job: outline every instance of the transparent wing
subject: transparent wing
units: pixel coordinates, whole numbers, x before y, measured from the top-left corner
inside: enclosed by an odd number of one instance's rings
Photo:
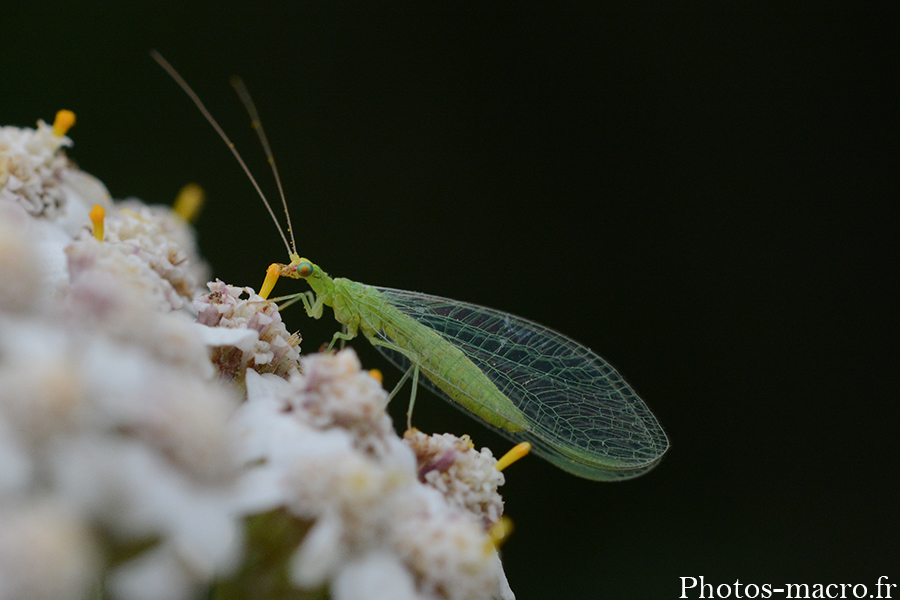
[[[591,350],[566,336],[536,323],[501,311],[449,299],[413,292],[376,287],[390,305],[437,333],[460,349],[513,403],[526,417],[529,427],[524,431],[511,433],[485,422],[489,426],[515,441],[530,441],[535,453],[573,474],[596,480],[614,480],[637,476],[653,467],[668,448],[668,439],[650,410],[612,366]],[[409,360],[397,350],[375,347],[403,371],[409,367]],[[446,394],[430,382],[420,378],[430,390],[455,404]]]

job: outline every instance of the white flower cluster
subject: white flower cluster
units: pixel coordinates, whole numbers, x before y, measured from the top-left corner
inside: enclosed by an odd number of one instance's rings
[[[127,277],[135,284],[142,282],[144,286],[151,286],[144,293],[154,296],[161,310],[178,309],[193,299],[199,285],[208,279],[208,267],[198,256],[193,232],[167,207],[146,205],[133,198],[115,204],[115,210],[107,210],[103,243],[91,248],[81,248],[75,243],[68,251],[71,277],[77,278],[81,269],[92,268],[114,272],[117,277]],[[83,230],[77,241],[91,243],[96,241],[89,231]],[[156,276],[141,272],[150,269]],[[109,260],[109,264],[95,264]]]
[[[453,505],[463,508],[480,517],[487,528],[493,525],[502,517],[503,501],[497,489],[506,481],[503,473],[496,468],[497,461],[487,447],[478,452],[467,435],[459,438],[451,434],[438,434],[429,436],[412,428],[403,436],[417,454],[419,479],[443,493]]]
[[[61,147],[73,145],[68,137],[55,135],[51,126],[39,120],[37,130],[8,127],[0,127],[0,192],[0,198],[16,201],[25,207],[29,214],[56,220],[64,210],[68,195],[62,187],[63,174],[70,166],[66,156],[58,151]]]
[[[274,507],[284,505],[297,517],[315,522],[290,564],[292,580],[301,587],[315,589],[328,584],[335,600],[363,598],[405,599],[440,599],[513,598],[481,513],[468,510],[433,487],[419,482],[416,454],[396,434],[385,411],[387,395],[378,381],[362,370],[352,349],[337,353],[310,355],[301,360],[301,373],[288,380],[247,372],[247,402],[242,405],[235,420],[244,443],[242,457],[254,472],[254,489]],[[458,443],[443,437],[437,443]]]
[[[252,522],[276,514],[305,534],[270,551],[280,556],[293,587],[326,591],[333,599],[464,600],[513,598],[488,531],[503,511],[497,488],[504,481],[488,451],[475,452],[467,438],[415,434],[401,441],[385,411],[387,396],[378,380],[362,369],[353,351],[299,357],[299,334],[289,335],[275,306],[246,289],[214,281],[202,295],[197,284],[202,268],[189,227],[166,211],[135,202],[111,203],[103,185],[73,167],[60,151],[69,139],[41,124],[37,131],[0,128],[0,600],[102,597],[120,600],[181,600],[204,594],[211,587],[258,591],[251,558],[258,543]],[[87,214],[95,203],[106,208],[105,233],[95,237]]]
[[[111,206],[103,185],[69,187],[66,182],[89,180],[56,151],[64,144],[42,125],[36,130],[0,129],[0,163],[7,167],[0,194],[0,599],[85,598],[105,580],[107,595],[122,599],[187,598],[219,573],[233,568],[241,558],[242,520],[235,507],[240,473],[229,422],[240,400],[232,390],[215,382],[201,333],[190,314],[171,310],[173,302],[161,302],[162,278],[148,262],[159,259],[147,236],[131,242],[100,242],[77,234],[89,225],[87,217],[91,204]],[[79,227],[72,227],[72,215],[82,215]]]
[[[99,181],[87,174],[75,169],[61,149],[72,145],[72,141],[61,131],[58,136],[53,127],[39,120],[37,129],[10,127],[0,127],[0,199],[17,203],[33,216],[48,219],[70,234],[74,234],[87,219],[89,207],[78,201],[81,198],[95,198],[99,204],[107,204],[109,197],[105,188]]]
[[[211,328],[207,333],[207,342],[212,348],[211,359],[223,378],[240,383],[244,382],[244,374],[248,368],[260,373],[270,373],[280,376],[287,376],[299,368],[299,346],[301,339],[299,333],[289,334],[274,303],[265,301],[250,288],[240,288],[217,281],[208,283],[209,293],[198,296],[194,301],[194,306],[198,313],[197,322]],[[247,294],[248,298],[240,298],[243,293]]]

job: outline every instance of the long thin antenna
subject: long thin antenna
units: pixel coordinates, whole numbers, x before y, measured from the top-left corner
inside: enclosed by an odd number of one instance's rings
[[[267,140],[262,123],[255,105],[242,79],[238,75],[231,76],[230,82],[251,118],[251,126],[257,134],[273,173],[285,213],[291,245],[296,254],[296,247],[288,205],[273,153]]]
[[[279,233],[292,259],[296,252],[289,243],[278,220],[265,195],[242,158],[231,141],[207,109],[199,97],[188,84],[160,53],[154,49],[150,53],[152,57],[177,83],[195,104],[206,119],[213,127],[231,151],[248,177],[260,197],[263,201],[270,215],[275,223]],[[271,152],[265,144],[267,155],[271,156]],[[281,191],[281,184],[278,180],[279,191]],[[274,161],[270,161],[274,169]],[[287,213],[287,207],[285,201],[285,209]],[[293,243],[293,233],[291,239]],[[284,196],[282,191],[282,200]]]

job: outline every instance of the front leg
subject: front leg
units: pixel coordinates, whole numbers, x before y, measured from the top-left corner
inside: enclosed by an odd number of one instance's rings
[[[271,299],[272,302],[280,302],[279,306],[279,310],[283,310],[299,301],[301,301],[308,316],[315,319],[321,318],[324,308],[324,299],[316,296],[314,291],[309,290],[307,291]]]
[[[308,316],[315,319],[321,318],[324,306],[324,297],[317,297],[315,293],[311,291],[302,292],[297,295],[302,302],[305,310]]]
[[[278,310],[282,311],[287,308],[298,302],[302,302],[304,309],[310,317],[317,318],[321,317],[322,311],[321,305],[318,309],[318,316],[314,316],[316,302],[316,298],[313,291],[306,291],[293,294],[282,296],[275,298],[268,299],[268,301],[278,303]]]

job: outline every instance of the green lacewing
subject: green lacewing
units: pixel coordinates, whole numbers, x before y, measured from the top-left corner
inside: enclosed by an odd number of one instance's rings
[[[250,179],[274,221],[290,256],[290,264],[273,264],[259,295],[267,297],[279,275],[306,280],[312,290],[291,296],[302,302],[308,315],[318,319],[328,305],[343,328],[334,335],[332,342],[352,339],[360,333],[405,374],[413,379],[412,405],[421,373],[424,386],[515,442],[530,441],[533,452],[571,474],[593,480],[621,480],[641,475],[656,465],[668,448],[668,437],[645,403],[613,367],[589,348],[560,333],[529,320],[502,311],[442,297],[368,285],[341,278],[331,278],[315,263],[298,255],[280,177],[256,109],[242,82],[236,78],[231,81],[250,115],[275,176],[287,220],[290,242],[260,187],[230,141],[189,85],[160,54],[153,50],[152,57],[175,79],[226,143]]]

